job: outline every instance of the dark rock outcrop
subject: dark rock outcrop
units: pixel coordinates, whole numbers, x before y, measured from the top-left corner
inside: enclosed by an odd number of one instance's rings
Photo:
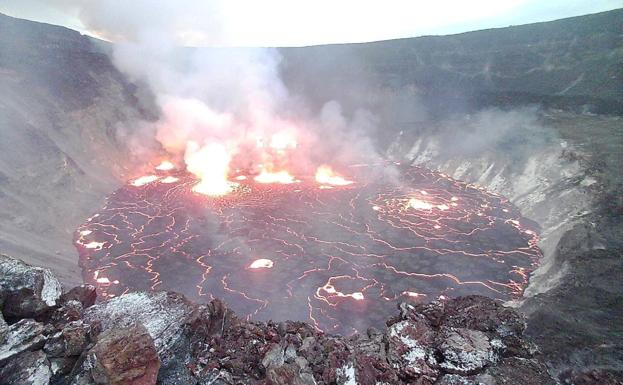
[[[92,285],[87,284],[75,287],[70,290],[62,295],[60,299],[62,303],[66,303],[70,301],[76,301],[80,302],[83,308],[87,308],[94,305],[97,297],[96,288]]]
[[[14,357],[4,365],[0,367],[0,383],[4,385],[24,385],[28,384],[39,385],[47,385],[50,383],[51,373],[48,359],[45,353],[40,350],[24,352]]]
[[[2,292],[3,308],[2,314],[8,319],[13,318],[19,319],[24,318],[33,318],[39,316],[57,304],[62,292],[62,286],[56,277],[47,269],[37,267],[33,267],[22,262],[4,255],[0,254],[0,292]]]
[[[1,311],[0,314],[0,344],[2,344],[5,342],[7,333],[9,328],[6,322],[3,317]],[[1,303],[0,301],[0,305],[1,307]]]
[[[84,322],[92,327],[95,333],[128,328],[137,323],[143,324],[152,337],[161,362],[159,377],[162,383],[191,383],[191,374],[185,364],[189,359],[191,353],[189,325],[198,306],[188,301],[180,294],[169,292],[135,292],[95,305],[85,311]]]
[[[43,334],[44,330],[44,325],[31,319],[22,319],[8,328],[4,343],[0,345],[0,364],[22,352],[38,349],[44,346],[46,338]]]
[[[119,329],[109,329],[100,335],[96,344],[88,353],[88,359],[91,365],[91,375],[96,384],[135,385],[147,385],[156,383],[160,362],[154,342],[146,328],[142,324],[138,323],[130,327]]]
[[[415,384],[553,384],[545,366],[533,357],[534,349],[522,338],[525,324],[521,316],[494,300],[478,296],[463,297],[416,305],[401,303],[398,315],[389,320],[385,331],[370,329],[366,334],[347,337],[328,335],[303,322],[250,322],[240,319],[220,301],[215,300],[206,305],[194,304],[178,294],[169,292],[133,292],[93,305],[91,290],[83,287],[74,289],[67,293],[37,320],[22,319],[8,326],[5,342],[0,344],[1,384],[41,383],[85,385],[90,384],[209,384],[340,385]]]

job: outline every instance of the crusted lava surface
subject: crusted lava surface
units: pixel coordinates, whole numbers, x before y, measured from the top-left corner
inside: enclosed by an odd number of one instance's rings
[[[399,301],[425,302],[441,297],[478,294],[500,299],[509,299],[521,294],[529,272],[534,269],[540,256],[535,226],[503,197],[422,168],[397,166],[391,178],[368,165],[352,169],[352,184],[341,186],[321,185],[309,177],[290,184],[265,184],[254,182],[252,176],[233,175],[240,182],[229,195],[212,197],[191,192],[197,180],[185,171],[159,171],[129,183],[109,196],[106,205],[76,231],[76,242],[85,281],[96,286],[101,298],[111,298],[133,290],[175,290],[200,303],[219,297],[241,316],[256,320],[289,319],[304,321],[325,332],[346,334],[382,326]]]

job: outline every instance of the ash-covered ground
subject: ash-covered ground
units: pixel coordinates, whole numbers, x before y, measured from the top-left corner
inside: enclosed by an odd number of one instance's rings
[[[216,298],[224,299],[237,313],[258,320],[304,320],[323,331],[345,334],[383,326],[399,301],[427,302],[442,296],[477,294],[503,299],[515,298],[520,295],[540,256],[534,223],[526,219],[503,197],[422,168],[391,165],[351,168],[354,183],[342,186],[321,185],[309,177],[290,184],[263,184],[246,177],[231,194],[216,198],[191,192],[197,179],[182,171],[155,171],[152,177],[130,182],[109,196],[106,205],[77,230],[76,239],[85,281],[96,285],[102,297],[113,297],[132,290],[175,290],[195,300],[206,302]],[[383,168],[395,168],[396,173],[379,172]]]

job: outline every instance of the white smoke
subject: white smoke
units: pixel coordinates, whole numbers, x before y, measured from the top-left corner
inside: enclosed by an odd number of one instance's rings
[[[329,102],[319,111],[310,111],[301,104],[299,98],[290,94],[280,77],[279,68],[281,56],[275,48],[216,48],[229,41],[227,21],[233,18],[222,16],[232,9],[219,6],[220,2],[145,0],[127,2],[100,0],[73,4],[81,20],[91,32],[113,41],[113,63],[135,83],[148,85],[155,97],[161,116],[156,123],[146,127],[140,123],[133,136],[129,128],[122,131],[123,140],[132,146],[136,154],[143,155],[152,148],[154,139],[176,160],[185,159],[188,170],[198,175],[207,174],[197,164],[189,165],[190,161],[211,159],[213,168],[217,165],[249,169],[258,173],[262,167],[276,168],[286,167],[294,172],[309,173],[320,164],[330,162],[337,166],[365,158],[375,153],[366,135],[374,130],[377,120],[370,112],[358,110],[348,119],[336,101]],[[204,147],[227,154],[225,162],[207,156]],[[211,46],[202,48],[188,47],[196,44]]]

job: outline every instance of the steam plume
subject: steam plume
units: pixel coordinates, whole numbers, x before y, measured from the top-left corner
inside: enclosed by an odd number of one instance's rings
[[[344,164],[374,152],[370,143],[360,133],[373,130],[377,119],[367,111],[357,110],[350,119],[346,118],[337,102],[332,100],[316,113],[305,108],[297,97],[290,95],[279,75],[280,55],[277,50],[266,48],[214,48],[228,41],[227,26],[220,17],[225,10],[218,7],[219,2],[173,1],[149,1],[121,2],[105,0],[77,5],[78,14],[85,25],[98,35],[114,41],[113,60],[116,66],[134,82],[147,85],[155,95],[161,118],[156,123],[138,130],[136,136],[125,134],[126,143],[139,144],[137,153],[144,154],[146,148],[153,148],[154,139],[177,160],[184,159],[188,170],[201,178],[225,176],[231,168],[243,168],[252,172],[275,171],[285,168],[293,172],[310,174],[329,157],[334,162]],[[183,45],[205,44],[212,48],[190,48]],[[222,185],[217,190],[225,189],[223,179],[210,182]]]

